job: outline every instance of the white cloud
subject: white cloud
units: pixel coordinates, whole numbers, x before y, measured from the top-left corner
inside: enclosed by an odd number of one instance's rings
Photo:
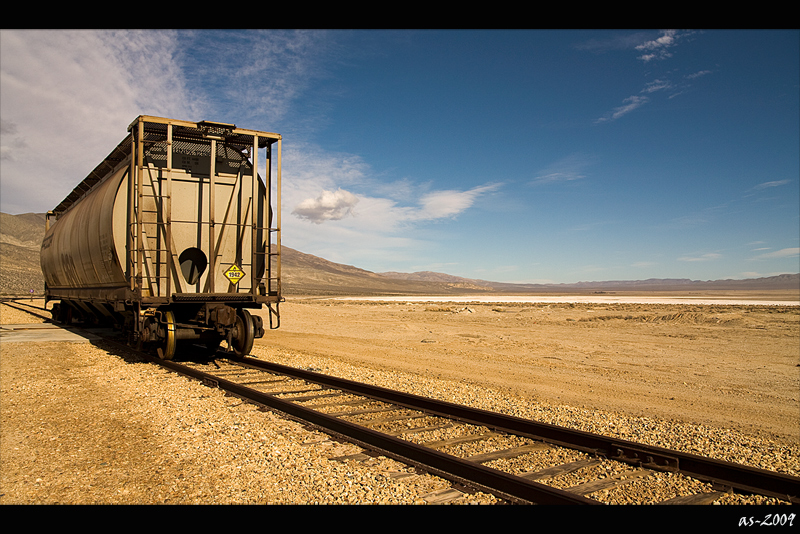
[[[206,102],[215,117],[235,116],[248,119],[255,117],[273,125],[284,119],[294,104],[309,88],[313,80],[325,74],[327,65],[336,60],[329,32],[320,31],[249,30],[233,32],[222,30],[218,31],[180,31],[182,46],[179,60],[191,86],[198,86],[214,96]],[[307,113],[302,121],[319,120],[318,116]],[[300,120],[293,118],[293,129],[301,129]]]
[[[420,208],[409,212],[410,218],[416,220],[429,220],[455,217],[462,212],[471,207],[479,196],[485,193],[496,190],[500,184],[491,184],[480,186],[466,191],[448,190],[431,192],[425,195],[419,200]]]
[[[405,224],[449,218],[454,218],[472,206],[478,197],[486,193],[497,189],[500,184],[489,184],[464,191],[452,190],[433,191],[422,195],[416,202],[417,206],[400,206],[393,200],[386,198],[364,196],[360,197],[346,190],[340,188],[335,191],[325,190],[315,198],[307,198],[299,202],[291,212],[298,217],[319,224],[325,221],[334,220],[339,221],[350,215],[357,218],[364,216],[368,219],[367,226],[374,228],[393,229]],[[358,213],[354,213],[354,207],[360,202],[363,207]],[[375,219],[383,219],[382,223]]]
[[[669,30],[664,32],[662,36],[655,40],[648,41],[643,44],[636,46],[636,50],[652,50],[670,46],[674,43],[675,30]]]
[[[691,262],[702,262],[715,260],[720,258],[722,254],[716,253],[708,253],[698,256],[685,256],[678,258],[678,261]]]
[[[378,180],[375,172],[356,155],[341,153],[328,153],[308,144],[300,146],[296,145],[284,153],[283,201],[285,206],[289,206],[296,218],[319,224],[326,221],[334,221],[351,228],[361,227],[370,232],[392,232],[407,225],[439,219],[453,218],[473,206],[479,197],[499,188],[501,184],[486,184],[466,190],[431,190],[414,184],[409,178],[387,184]]]
[[[665,59],[671,57],[671,53],[666,50],[676,43],[676,30],[669,30],[664,32],[658,39],[648,41],[635,47],[636,50],[649,52],[638,58],[646,62],[656,59]]]
[[[310,198],[302,201],[295,208],[292,213],[303,219],[307,219],[314,223],[319,224],[327,220],[339,220],[352,213],[352,211],[359,199],[351,193],[339,188],[336,192],[327,191],[323,191],[321,195],[316,198]]]

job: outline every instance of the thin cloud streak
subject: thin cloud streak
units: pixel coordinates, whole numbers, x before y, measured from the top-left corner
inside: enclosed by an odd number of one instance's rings
[[[758,190],[781,186],[789,183],[788,179],[783,180],[765,182],[757,185],[752,189]]]
[[[573,154],[558,161],[540,171],[530,183],[536,185],[579,180],[586,177],[585,169],[592,163],[591,158],[578,154]]]
[[[717,260],[723,256],[718,253],[707,253],[700,256],[687,256],[679,257],[677,261],[690,262],[701,262]]]
[[[616,120],[640,107],[650,101],[649,98],[644,96],[633,95],[623,100],[623,105],[616,108],[606,116],[600,118],[595,121],[597,123],[612,121]]]
[[[786,248],[771,252],[758,255],[752,259],[758,260],[769,259],[784,258],[788,258],[800,256],[800,248],[795,247],[793,248]]]

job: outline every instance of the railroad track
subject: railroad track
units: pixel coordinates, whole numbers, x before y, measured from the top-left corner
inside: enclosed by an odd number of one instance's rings
[[[760,495],[800,504],[800,478],[783,474],[504,415],[284,366],[248,357],[236,360],[219,359],[184,363],[153,360],[173,370],[250,401],[287,414],[368,449],[452,481],[461,486],[490,493],[510,503],[603,505],[602,493],[630,486],[643,497],[642,504],[710,504],[729,492]],[[672,495],[670,487],[683,487],[695,485],[699,491],[685,495]]]
[[[460,486],[490,493],[509,503],[566,504],[603,504],[610,492],[628,491],[629,501],[645,504],[710,504],[730,492],[760,495],[795,504],[800,503],[800,478],[764,470],[476,409],[267,362],[253,358],[226,359],[221,351],[216,358],[174,362],[148,356],[151,360],[167,368],[257,404],[262,405],[307,422],[339,438],[449,480]],[[449,498],[461,497],[460,492],[452,490]]]

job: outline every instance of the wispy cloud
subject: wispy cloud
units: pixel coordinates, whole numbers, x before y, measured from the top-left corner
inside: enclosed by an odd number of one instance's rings
[[[775,187],[781,186],[789,183],[788,178],[783,180],[771,181],[762,183],[757,185],[752,188],[755,190],[760,190]]]
[[[139,113],[186,118],[194,117],[203,102],[191,94],[174,59],[177,53],[177,33],[169,31],[122,32],[46,30],[1,30],[0,35],[0,83],[2,90],[3,148],[2,188],[3,211],[18,213],[22,211],[46,211],[59,202],[124,136],[128,125]],[[37,161],[37,195],[30,195],[30,161]]]
[[[639,45],[651,35],[651,32],[640,32],[636,33],[624,32],[620,33],[616,32],[602,32],[602,37],[589,39],[575,44],[575,49],[600,54],[612,51],[627,51]]]
[[[586,169],[592,162],[592,158],[586,156],[582,154],[572,154],[554,163],[538,172],[531,182],[533,185],[572,181],[582,179],[586,177]]]
[[[711,261],[719,259],[722,255],[718,253],[708,253],[697,256],[683,256],[678,258],[678,261],[689,262],[700,262]]]
[[[670,99],[684,92],[689,85],[687,80],[692,80],[708,74],[711,70],[702,70],[683,77],[683,82],[675,82],[670,79],[670,73],[666,73],[653,80],[646,82],[638,94],[632,95],[624,99],[622,104],[594,121],[597,124],[606,123],[619,119],[651,101],[648,96],[660,92],[665,92]],[[637,59],[646,62],[669,59],[672,55],[671,49],[677,45],[679,40],[691,34],[691,32],[678,32],[674,30],[665,30],[655,39],[650,38],[646,39],[640,34],[633,35],[637,40],[635,46],[631,47],[640,54]],[[599,45],[595,45],[592,49],[599,50]],[[630,39],[623,42],[630,44]],[[624,41],[616,40],[616,44]]]
[[[687,79],[696,79],[711,73],[713,71],[709,70],[702,70],[695,73],[686,76]]]
[[[597,123],[601,123],[616,120],[640,107],[648,102],[649,98],[645,96],[633,95],[623,100],[623,105],[616,108],[604,116],[594,121]]]
[[[646,84],[644,89],[640,92],[645,93],[652,93],[663,90],[669,89],[673,87],[673,85],[670,81],[662,79],[656,79]]]
[[[693,214],[674,218],[667,222],[659,225],[656,225],[662,228],[684,230],[694,228],[698,226],[706,224],[709,222],[709,217],[705,214],[702,213],[698,214]]]
[[[334,62],[336,45],[331,33],[321,31],[261,30],[184,32],[178,32],[182,46],[180,64],[190,86],[199,88],[213,116],[236,116],[244,120],[256,118],[274,125],[285,119],[298,99],[306,93],[312,83],[327,74],[327,65]]]
[[[644,52],[638,59],[647,62],[654,60],[670,58],[672,54],[667,50],[676,44],[676,36],[677,32],[673,30],[662,31],[662,35],[656,39],[650,40],[635,47],[637,51]]]
[[[497,190],[501,184],[489,184],[482,186],[476,187],[466,191],[451,190],[435,191],[427,194],[419,200],[419,209],[411,211],[410,218],[414,220],[430,220],[455,217],[472,206],[478,197],[486,193]]]
[[[796,248],[786,248],[771,252],[761,254],[754,257],[755,260],[770,259],[788,258],[800,256],[800,248],[794,247]]]

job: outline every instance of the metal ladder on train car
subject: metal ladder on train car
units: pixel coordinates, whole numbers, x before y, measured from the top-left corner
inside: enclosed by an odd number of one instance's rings
[[[266,162],[265,166],[267,174],[265,181],[266,191],[266,204],[265,209],[268,210],[269,216],[267,217],[269,226],[265,227],[254,227],[254,231],[259,232],[266,236],[266,247],[264,252],[260,252],[254,251],[254,256],[263,256],[265,271],[262,282],[265,286],[265,294],[268,296],[275,296],[280,295],[280,247],[279,243],[280,225],[280,210],[275,214],[276,220],[276,226],[272,226],[272,217],[271,208],[272,204],[271,173],[272,152],[271,145],[267,147]],[[273,234],[277,235],[277,242],[273,245],[272,240]],[[278,201],[280,201],[280,192],[278,195]],[[273,267],[273,258],[276,264]]]
[[[266,237],[266,247],[263,253],[253,249],[254,262],[258,256],[263,256],[264,268],[264,274],[259,286],[264,285],[264,294],[269,297],[278,297],[274,308],[268,303],[270,329],[277,329],[280,325],[280,315],[278,309],[280,302],[281,289],[280,285],[281,273],[281,249],[280,245],[281,231],[281,213],[280,206],[281,176],[280,172],[281,160],[280,140],[279,143],[277,168],[278,172],[276,177],[277,183],[277,192],[275,220],[273,225],[271,209],[272,203],[272,178],[271,173],[272,157],[272,144],[267,145],[265,170],[266,204],[265,208],[269,214],[267,218],[268,222],[268,227],[253,226],[253,232],[261,231]],[[258,139],[254,139],[253,171],[255,184],[258,168],[257,154]],[[253,291],[256,292],[256,280],[254,276],[252,282]],[[273,233],[276,238],[276,243],[272,243]]]
[[[143,276],[146,275],[150,296],[159,297],[169,297],[171,290],[170,266],[174,264],[172,255],[170,234],[169,227],[167,223],[170,219],[171,203],[171,194],[162,194],[164,186],[162,179],[155,179],[151,177],[150,186],[152,193],[143,193],[138,196],[138,203],[145,204],[144,199],[149,198],[153,199],[155,205],[153,210],[146,209],[143,204],[140,213],[143,220],[137,218],[138,226],[138,231],[142,237],[142,248],[138,251],[142,258]],[[146,221],[147,215],[154,216],[154,221]],[[148,231],[146,227],[154,227],[154,231]],[[157,183],[159,191],[155,191]]]
[[[253,233],[259,233],[266,237],[266,246],[264,252],[259,252],[254,247],[253,254],[255,264],[259,255],[264,263],[264,274],[256,287],[257,282],[254,275],[252,282],[252,291],[260,290],[261,286],[264,286],[263,294],[269,297],[280,297],[281,293],[280,282],[281,259],[280,246],[280,219],[281,215],[280,204],[280,170],[277,176],[277,195],[275,220],[273,224],[271,208],[272,204],[272,178],[271,174],[272,156],[272,144],[267,144],[265,169],[266,205],[268,226],[264,227],[253,225]],[[281,298],[277,299],[274,308],[268,303],[270,329],[277,329],[280,325],[280,315],[278,309]],[[257,157],[258,139],[254,139],[253,158],[254,188],[257,178],[258,164]],[[278,169],[280,169],[280,147],[278,153]],[[276,235],[276,243],[273,243],[273,235]]]
[[[132,202],[132,218],[131,223],[132,241],[130,249],[135,275],[135,284],[132,289],[139,290],[142,297],[159,297],[168,298],[172,291],[172,279],[180,285],[180,278],[173,275],[175,265],[170,226],[171,216],[172,126],[168,124],[166,138],[144,140],[144,124],[140,122],[137,135],[133,136],[133,144],[129,191],[129,197]],[[145,144],[151,146],[164,143],[167,163],[163,170],[144,165]],[[150,177],[150,191],[147,191],[145,173]],[[153,209],[148,209],[146,199],[152,199]]]

